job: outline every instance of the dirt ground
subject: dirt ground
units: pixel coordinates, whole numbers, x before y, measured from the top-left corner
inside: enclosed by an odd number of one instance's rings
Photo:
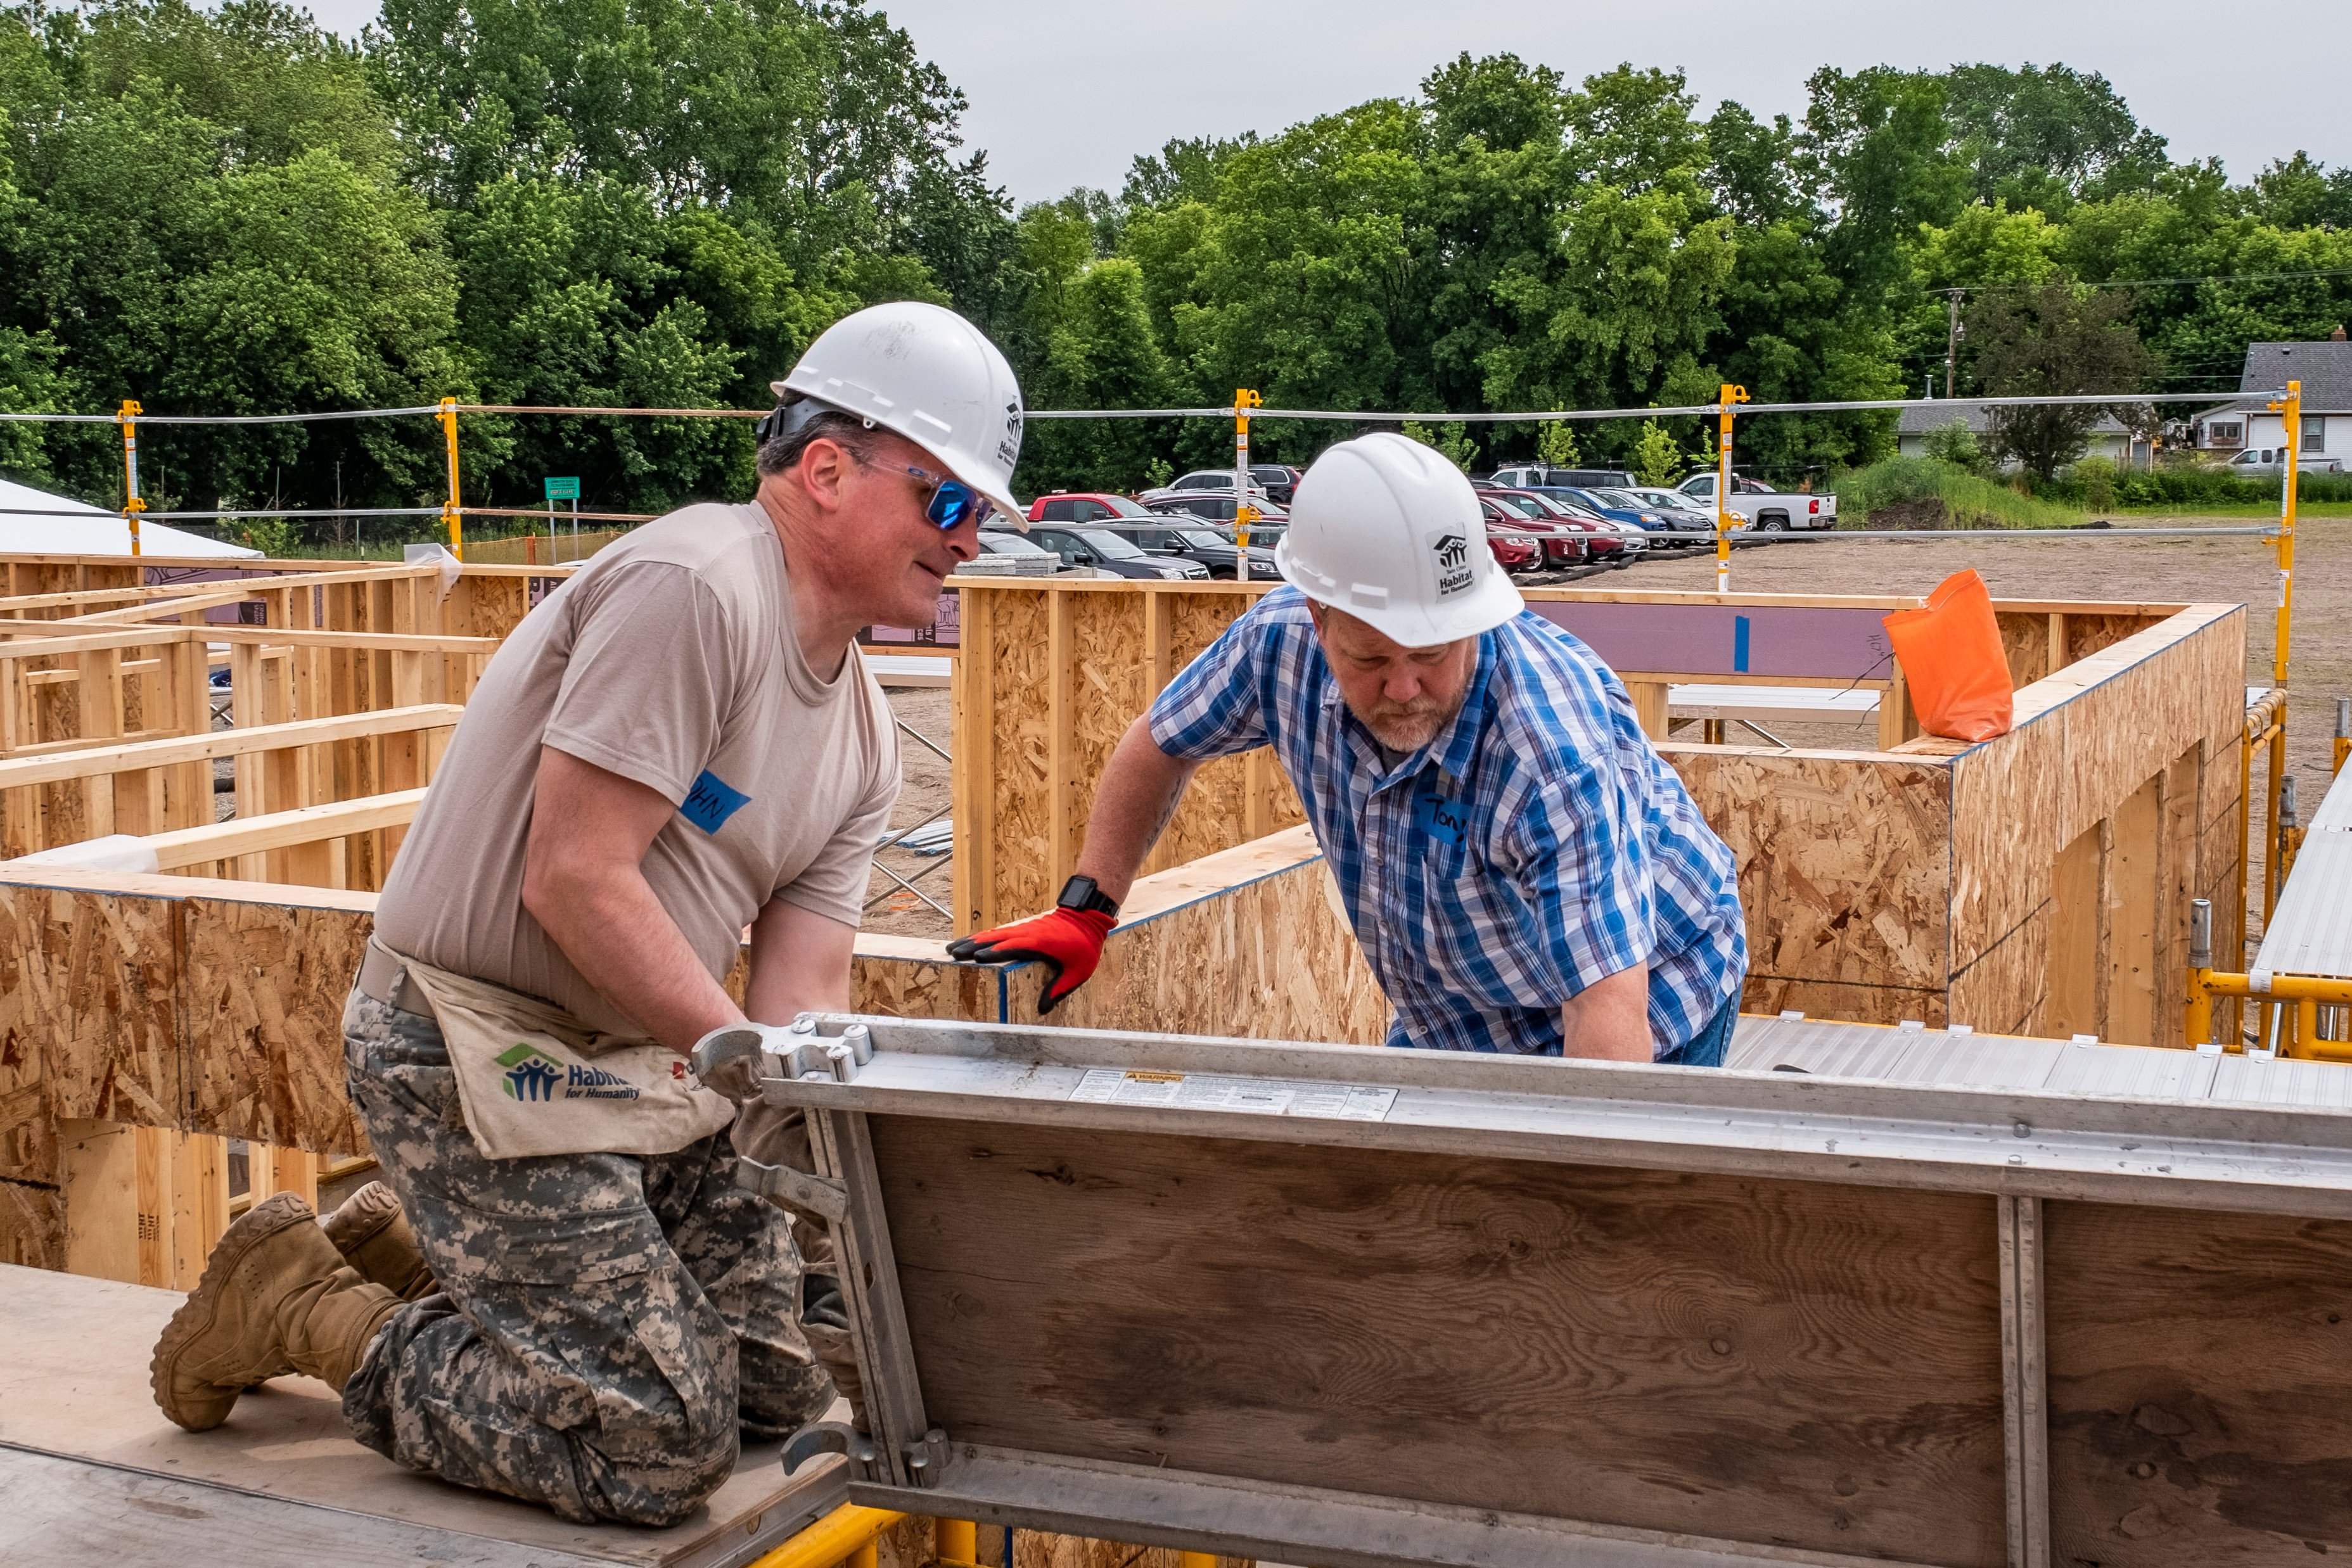
[[[869,902],[862,929],[890,934],[947,937],[952,928],[949,918],[891,879],[881,867],[895,873],[944,907],[951,907],[950,856],[887,848],[880,852],[868,889]],[[946,821],[952,783],[949,764],[919,739],[903,732],[899,737],[904,783],[891,822],[892,832],[909,829],[938,811],[940,821]],[[943,749],[951,751],[950,693],[943,687],[892,688],[887,693],[899,723]]]
[[[2274,558],[2263,539],[2242,536],[2137,540],[2075,533],[2001,538],[1824,539],[1736,551],[1732,580],[1737,590],[1791,593],[1926,592],[1953,571],[1974,566],[1998,597],[2243,603],[2246,607],[2248,682],[2269,685],[2278,588]],[[2306,821],[2328,788],[2336,695],[2352,695],[2352,517],[2323,517],[2304,522],[2299,529],[2288,733],[2289,757]],[[901,736],[906,780],[892,827],[908,827],[949,803],[949,766],[918,742]],[[1591,587],[1709,591],[1715,580],[1712,554],[1693,550],[1601,576]],[[908,935],[947,936],[950,922],[877,871],[866,929]],[[950,734],[950,701],[945,689],[893,690],[889,697],[900,720],[946,747]],[[918,885],[947,905],[947,857],[885,850],[880,862]],[[1775,733],[1792,745],[1813,746],[1873,745],[1870,732],[1809,725]],[[2127,527],[2261,527],[2262,517],[2135,517]],[[2263,812],[2257,800],[2255,835],[2259,858]]]

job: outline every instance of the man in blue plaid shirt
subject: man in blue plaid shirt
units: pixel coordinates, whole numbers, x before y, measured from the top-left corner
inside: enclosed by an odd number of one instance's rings
[[[958,943],[960,956],[1041,959],[1056,967],[1047,1008],[1090,974],[1129,884],[1200,762],[1271,744],[1306,806],[1371,969],[1397,1010],[1390,1044],[1718,1066],[1729,1041],[1748,958],[1733,858],[1643,734],[1622,683],[1582,643],[1530,613],[1486,549],[1475,491],[1442,456],[1399,435],[1378,434],[1334,446],[1302,480],[1279,559],[1286,580],[1182,672],[1123,739],[1103,776],[1077,871],[1054,913]]]

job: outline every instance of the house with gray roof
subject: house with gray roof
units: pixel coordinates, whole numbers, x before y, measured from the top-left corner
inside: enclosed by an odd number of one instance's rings
[[[2352,343],[2340,325],[2328,340],[2305,342],[2257,342],[2248,347],[2238,398],[2198,415],[2193,423],[2195,447],[2224,460],[2248,448],[2267,451],[2273,455],[2284,440],[2283,417],[2266,407],[2290,380],[2300,381],[2303,399],[2301,455],[2333,457],[2352,467]]]
[[[1927,400],[1906,405],[1899,413],[1897,430],[1899,453],[1907,456],[1925,456],[1929,435],[1957,421],[1965,424],[1981,444],[1985,441],[1992,413],[1986,404],[1960,400]],[[2129,429],[2104,409],[2089,435],[2085,455],[2105,456],[2122,465],[2147,465],[2149,449],[2145,438],[2135,443]]]

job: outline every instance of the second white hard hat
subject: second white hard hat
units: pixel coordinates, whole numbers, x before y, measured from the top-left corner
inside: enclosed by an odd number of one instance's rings
[[[799,394],[903,436],[938,458],[959,479],[991,500],[1009,523],[1026,528],[1011,485],[1024,431],[1024,406],[1016,379],[1003,352],[977,328],[956,312],[925,302],[901,301],[869,307],[844,318],[822,332],[786,377],[771,384],[776,395]]]
[[[1525,601],[1488,549],[1480,499],[1465,476],[1439,453],[1400,434],[1379,433],[1336,444],[1319,455],[1300,480],[1276,559],[1282,576],[1311,599],[1356,617],[1402,646],[1429,647],[1479,634],[1518,614]]]

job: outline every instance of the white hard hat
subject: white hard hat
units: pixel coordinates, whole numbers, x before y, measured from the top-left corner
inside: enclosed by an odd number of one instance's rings
[[[795,393],[901,435],[933,455],[959,479],[986,497],[1011,521],[1025,528],[1024,514],[1013,497],[1011,482],[1023,435],[1024,408],[1016,379],[1003,354],[979,329],[955,312],[929,303],[904,301],[876,305],[841,319],[821,334],[785,378],[771,384],[779,398]]]
[[[1397,433],[1379,433],[1339,444],[1320,454],[1299,482],[1276,559],[1281,576],[1312,600],[1355,616],[1401,645],[1427,648],[1475,635],[1505,622],[1525,608],[1521,594],[1491,557],[1479,498],[1466,477],[1440,454]]]

